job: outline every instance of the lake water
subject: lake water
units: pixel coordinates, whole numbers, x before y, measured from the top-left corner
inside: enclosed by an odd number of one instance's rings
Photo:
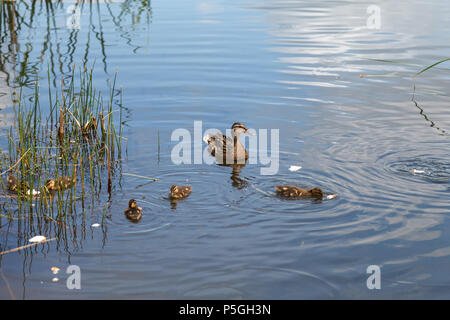
[[[2,2],[3,13],[9,17],[15,5],[14,21],[1,21],[0,125],[3,130],[12,124],[11,91],[21,86],[30,88],[37,71],[43,93],[48,90],[47,67],[54,81],[85,63],[95,66],[94,81],[97,88],[106,88],[106,82],[118,70],[118,83],[123,86],[127,141],[120,182],[115,184],[110,201],[106,190],[85,213],[85,223],[70,230],[63,241],[54,228],[46,228],[45,235],[59,240],[1,256],[0,299],[144,298],[153,299],[235,299],[450,298],[450,199],[450,77],[449,62],[438,65],[414,79],[415,72],[450,55],[450,8],[445,1],[250,1],[137,1],[85,4],[80,8],[79,28],[67,28],[69,2],[18,1],[14,4]],[[202,129],[216,128],[224,131],[238,121],[253,129],[279,129],[279,171],[274,175],[261,175],[262,164],[248,164],[237,172],[228,167],[205,164],[174,164],[170,155],[177,142],[170,139],[174,129],[187,129],[194,139],[194,121],[202,121]],[[0,246],[2,251],[24,245],[33,234],[32,229],[24,230],[20,220],[0,219]],[[306,188],[319,187],[337,198],[320,201],[279,199],[275,194],[274,184],[293,184]],[[171,184],[192,184],[192,194],[173,208],[166,198]],[[145,210],[142,220],[134,225],[122,213],[131,197]],[[81,267],[81,290],[68,290],[66,284],[68,265]],[[370,264],[381,267],[381,290],[368,290],[366,283]],[[380,24],[374,29],[368,27],[370,4],[380,8]],[[52,282],[51,266],[60,267],[59,282]],[[131,174],[161,179],[154,183]],[[303,167],[292,173],[290,165]],[[90,227],[99,221],[101,228]],[[42,109],[47,98],[43,95]]]

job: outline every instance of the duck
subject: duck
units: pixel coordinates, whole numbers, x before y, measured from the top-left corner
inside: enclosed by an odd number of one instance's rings
[[[319,188],[316,187],[309,190],[304,189],[296,186],[288,185],[275,185],[276,191],[278,195],[287,198],[311,198],[322,199],[323,197],[323,191]]]
[[[132,200],[129,200],[128,208],[124,211],[125,216],[130,220],[134,222],[138,222],[142,217],[142,208],[137,206],[136,200],[134,199],[130,199]]]
[[[47,180],[45,185],[47,189],[48,190],[52,192],[59,190],[64,190],[72,187],[76,182],[76,178],[75,178],[64,176],[65,177],[61,177],[53,179],[49,179]]]
[[[7,178],[7,184],[8,190],[15,192],[19,192],[19,188],[21,192],[24,193],[30,189],[28,184],[26,181],[22,181],[18,179],[17,178],[14,174],[9,174]]]
[[[73,177],[65,176],[60,177],[51,179],[48,179],[45,184],[45,186],[49,192],[54,192],[58,190],[63,190],[71,188],[72,186],[76,184],[77,167],[75,165],[74,170],[74,175]]]
[[[254,133],[250,132],[244,124],[240,122],[235,122],[231,128],[231,132],[232,138],[228,137],[219,132],[214,135],[208,134],[204,136],[203,140],[208,146],[208,150],[211,155],[216,158],[217,164],[224,165],[236,163],[245,163],[248,158],[248,153],[244,145],[240,142],[239,137],[242,133],[249,135],[254,135]]]
[[[171,186],[169,194],[169,199],[174,200],[182,199],[187,197],[191,194],[192,188],[191,186],[178,186],[174,184],[174,185]]]

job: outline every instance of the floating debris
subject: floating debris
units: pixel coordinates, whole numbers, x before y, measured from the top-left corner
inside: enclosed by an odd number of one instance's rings
[[[58,283],[59,279],[55,277],[55,278],[52,279],[52,282],[56,283],[57,281]]]
[[[122,175],[126,175],[140,178],[149,180],[154,181],[158,181],[161,179],[148,177],[143,176],[130,173],[122,173]]]
[[[36,236],[34,237],[30,239],[29,238],[29,242],[33,243],[37,243],[46,241],[47,240],[46,237],[42,236]]]
[[[52,273],[54,274],[58,274],[58,273],[60,270],[60,268],[54,266],[54,267],[51,268]]]
[[[424,170],[420,170],[414,169],[412,170],[413,174],[422,174],[426,172]]]
[[[32,190],[27,190],[27,193],[25,194],[30,195],[30,194],[34,196],[36,195],[39,195],[40,193],[40,192],[34,189]]]
[[[336,194],[330,194],[332,195],[327,195],[326,199],[329,200],[334,199],[336,196]]]
[[[35,241],[34,238],[38,238],[36,237],[33,238],[28,241],[33,242],[33,243],[16,248],[0,252],[0,256],[5,254],[15,252],[34,246],[38,244],[47,242],[51,241],[56,240],[56,238],[46,239],[43,237],[44,239],[45,240]],[[38,237],[42,237],[43,236],[38,236]],[[32,240],[34,241],[31,241]]]
[[[299,170],[303,167],[299,166],[296,166],[292,165],[289,167],[289,171],[294,172]]]
[[[102,226],[98,223],[95,223],[91,225],[91,227],[95,227],[94,228]]]

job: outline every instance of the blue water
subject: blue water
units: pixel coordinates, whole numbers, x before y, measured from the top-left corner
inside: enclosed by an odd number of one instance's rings
[[[1,25],[0,127],[5,130],[12,122],[11,91],[20,87],[31,88],[37,73],[43,93],[47,90],[47,67],[55,84],[83,64],[95,65],[95,86],[103,90],[116,71],[124,93],[126,152],[110,202],[106,191],[85,213],[86,222],[71,229],[66,237],[29,249],[0,256],[0,298],[35,299],[83,298],[222,299],[450,298],[450,280],[446,272],[450,264],[449,218],[450,164],[449,63],[444,63],[414,78],[414,74],[426,66],[449,56],[450,7],[439,1],[370,1],[202,1],[133,1],[82,5],[79,31],[66,28],[68,3],[54,3],[51,11],[44,2],[35,1],[34,15],[28,1],[15,1],[19,26]],[[203,164],[175,165],[171,158],[173,130],[188,129],[194,138],[194,121],[202,121],[203,130],[214,127],[223,131],[239,120],[254,129],[279,129],[279,171],[273,175],[261,175],[261,164],[248,164],[237,173],[228,167]],[[275,196],[274,184],[294,184],[305,188],[320,187],[328,194],[338,195],[330,201],[286,201]],[[35,234],[16,220],[0,219],[0,249],[14,249]],[[166,198],[171,184],[191,184],[194,192],[174,209]],[[130,198],[135,198],[145,211],[141,221],[133,225],[122,215]],[[81,290],[67,290],[65,268],[74,264],[81,268]],[[368,265],[381,267],[381,290],[369,290],[366,285]],[[380,6],[380,29],[367,29],[368,5]],[[58,282],[52,282],[51,266],[59,266]],[[48,238],[59,234],[55,226],[44,229]],[[131,174],[160,178],[154,183]],[[303,167],[291,173],[290,165]],[[48,99],[42,94],[42,109]],[[99,221],[101,228],[89,227]]]

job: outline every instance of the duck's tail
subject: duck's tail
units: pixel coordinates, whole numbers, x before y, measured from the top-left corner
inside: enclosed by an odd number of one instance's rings
[[[210,134],[206,134],[203,138],[203,141],[207,144],[209,145],[210,144],[213,142],[214,142],[215,137],[214,136]]]
[[[215,149],[216,151],[215,142],[215,136],[210,134],[206,134],[203,138],[203,140],[207,145],[208,143],[208,150],[212,156],[215,156]]]

